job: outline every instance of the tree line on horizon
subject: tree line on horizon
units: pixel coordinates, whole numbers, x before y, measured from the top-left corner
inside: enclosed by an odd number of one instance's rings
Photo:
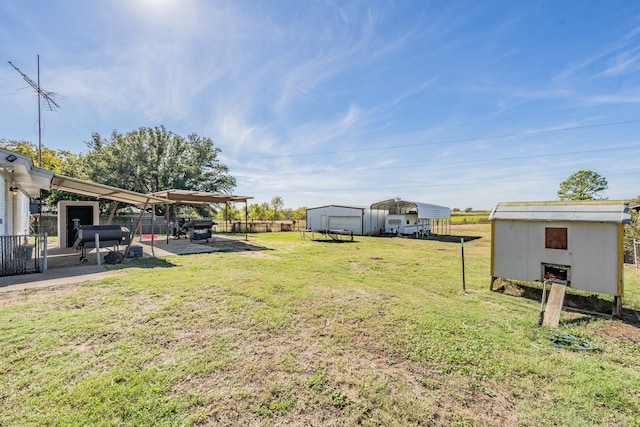
[[[210,138],[193,133],[184,137],[166,129],[163,125],[154,127],[143,127],[124,133],[114,130],[108,138],[93,132],[90,142],[86,142],[88,149],[87,153],[74,154],[66,150],[54,150],[42,145],[41,154],[32,142],[0,139],[0,147],[31,157],[35,164],[41,156],[42,162],[41,167],[55,173],[146,194],[169,189],[177,189],[229,194],[236,187],[236,180],[229,172],[229,168],[220,161],[219,155],[221,151]],[[270,203],[254,203],[246,207],[229,204],[214,209],[216,218],[234,220],[248,218],[254,220],[303,220],[306,216],[306,206],[293,209],[284,207],[284,200],[279,196],[274,196]],[[596,172],[589,170],[579,170],[560,183],[557,193],[559,200],[605,200],[600,194],[608,188],[607,180]],[[49,206],[56,206],[59,200],[81,200],[90,198],[55,190],[44,192],[44,202]],[[640,238],[638,211],[633,211],[627,235],[636,239]],[[191,213],[204,216],[208,215],[210,207],[194,205],[189,208]],[[106,213],[111,209],[113,202],[101,201],[101,210]],[[636,204],[640,203],[640,195],[628,201]],[[157,205],[158,214],[164,214],[164,206]],[[471,212],[473,208],[466,208],[464,212]]]

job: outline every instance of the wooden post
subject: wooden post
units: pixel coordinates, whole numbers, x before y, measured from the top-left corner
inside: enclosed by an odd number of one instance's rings
[[[638,243],[636,239],[633,239],[634,260],[635,269],[637,270],[638,268],[638,258],[637,249]]]

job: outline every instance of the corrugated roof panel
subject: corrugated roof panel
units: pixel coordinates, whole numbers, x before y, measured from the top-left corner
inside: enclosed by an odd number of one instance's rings
[[[497,203],[488,219],[493,220],[549,221],[607,222],[630,223],[630,213],[629,206],[623,201],[582,201],[580,202],[547,202]]]
[[[400,214],[406,213],[415,209],[419,219],[449,219],[451,210],[448,207],[424,203],[397,199],[389,199],[384,201],[373,203],[369,208],[373,210],[380,210],[395,211],[395,213]]]

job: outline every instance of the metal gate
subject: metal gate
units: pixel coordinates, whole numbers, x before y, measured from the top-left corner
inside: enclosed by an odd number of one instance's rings
[[[0,236],[0,276],[7,276],[41,272],[47,269],[46,262],[47,234],[23,235]]]

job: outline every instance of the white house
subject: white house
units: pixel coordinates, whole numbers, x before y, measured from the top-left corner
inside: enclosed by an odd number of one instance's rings
[[[502,278],[527,281],[542,281],[546,278],[565,283],[572,288],[611,295],[615,298],[614,313],[619,313],[624,289],[623,265],[624,261],[623,249],[624,225],[630,221],[629,207],[624,201],[603,201],[498,203],[490,215],[492,239],[491,254],[491,289],[496,278]]]
[[[0,235],[6,236],[11,235],[24,235],[29,234],[29,204],[31,198],[36,198],[40,196],[40,189],[49,189],[53,173],[33,166],[32,158],[8,150],[0,149]]]

